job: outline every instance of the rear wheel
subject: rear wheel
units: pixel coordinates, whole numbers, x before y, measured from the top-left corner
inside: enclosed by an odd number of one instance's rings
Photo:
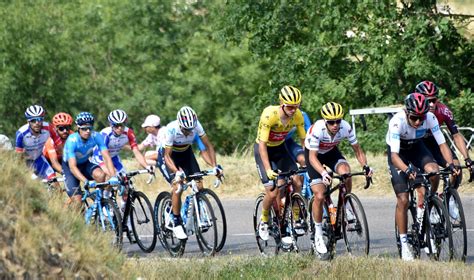
[[[322,229],[323,233],[323,237],[328,253],[324,255],[320,255],[320,259],[332,259],[335,257],[336,249],[336,242],[334,230],[333,225],[331,224],[328,210],[328,206],[325,201],[323,204]],[[309,230],[310,238],[312,242],[310,253],[313,254],[318,254],[315,249],[315,224],[313,212],[313,205],[314,195],[310,200],[308,205],[310,225]]]
[[[143,251],[148,253],[152,252],[155,247],[157,239],[155,221],[153,217],[153,209],[149,200],[145,194],[139,191],[134,191],[133,199],[131,204],[132,206],[130,216],[133,233],[136,241],[138,245]]]
[[[155,203],[158,203],[157,207],[156,218],[156,224],[160,229],[159,233],[159,237],[162,244],[164,248],[168,250],[168,251],[172,257],[178,257],[183,255],[185,247],[186,240],[181,240],[176,237],[173,232],[172,216],[172,212],[171,195],[169,192],[162,192],[158,197]]]
[[[256,237],[258,247],[261,253],[266,256],[272,256],[278,254],[280,246],[281,239],[279,223],[278,219],[275,214],[273,207],[270,208],[269,215],[268,229],[269,233],[269,237],[266,241],[262,239],[259,234],[259,230],[260,218],[262,214],[262,209],[263,199],[265,194],[261,193],[256,199],[254,212],[253,219],[254,229]]]
[[[218,237],[218,242],[216,252],[218,252],[222,249],[224,245],[226,240],[227,230],[226,216],[225,215],[224,208],[219,198],[216,193],[209,189],[204,189],[200,192],[205,195],[208,199],[211,204],[213,211],[214,209],[215,220],[214,224],[217,229]]]
[[[362,204],[356,195],[352,193],[349,193],[345,195],[342,215],[343,219],[342,225],[344,238],[347,251],[354,256],[365,256],[369,254],[369,248],[370,244],[369,235],[369,231],[366,216]]]
[[[311,237],[309,227],[310,222],[308,212],[308,208],[305,199],[301,195],[297,193],[293,193],[291,199],[291,207],[288,209],[291,210],[291,219],[292,223],[293,235],[297,242],[297,246],[299,251],[309,251],[311,248]]]
[[[216,219],[211,204],[206,196],[198,193],[196,195],[198,206],[194,208],[194,226],[199,247],[205,256],[212,256],[216,251],[217,246],[218,242],[218,235],[217,228],[215,223]]]
[[[435,259],[441,261],[450,261],[453,256],[453,243],[451,225],[449,215],[445,207],[440,198],[436,196],[432,196],[428,204],[429,214],[428,220],[429,220],[431,227],[430,235],[429,236],[431,246],[431,252],[434,258]]]
[[[461,201],[459,194],[454,188],[449,188],[445,196],[444,204],[449,213],[449,217],[452,229],[453,247],[453,259],[465,262],[467,253],[467,239],[466,224],[463,207]]]

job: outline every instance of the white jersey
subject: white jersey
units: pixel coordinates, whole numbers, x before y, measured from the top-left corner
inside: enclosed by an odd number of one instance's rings
[[[166,147],[171,147],[177,151],[183,151],[187,149],[193,142],[196,134],[200,137],[204,136],[205,132],[202,126],[198,120],[196,126],[187,136],[183,134],[177,120],[176,120],[166,125],[166,135],[164,145]]]
[[[142,141],[141,145],[143,145],[145,147],[149,147],[158,149],[164,145],[164,143],[166,135],[166,126],[162,126],[158,131],[157,135],[152,134],[148,134],[146,138]]]
[[[308,130],[305,140],[305,149],[311,150],[318,151],[318,154],[324,154],[328,152],[338,145],[343,139],[347,138],[352,146],[357,144],[357,139],[352,128],[348,122],[344,120],[341,120],[340,128],[338,132],[333,136],[330,135],[326,127],[325,120],[317,120]]]
[[[434,114],[430,112],[426,113],[426,118],[422,124],[416,129],[409,125],[406,112],[402,111],[395,114],[389,123],[389,127],[388,131],[386,135],[386,142],[390,147],[391,152],[399,153],[400,149],[400,146],[409,145],[418,141],[426,135],[428,131],[431,131],[438,144],[445,143],[445,139],[440,129],[439,124]]]

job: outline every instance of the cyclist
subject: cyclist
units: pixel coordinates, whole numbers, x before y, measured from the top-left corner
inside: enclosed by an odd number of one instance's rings
[[[464,158],[466,165],[471,173],[471,177],[474,176],[474,169],[472,163],[472,161],[469,156],[465,141],[460,133],[454,120],[453,114],[447,106],[439,101],[438,96],[438,88],[432,81],[421,81],[416,87],[415,92],[423,94],[428,101],[431,113],[435,114],[440,126],[445,123],[454,141],[454,143]],[[444,167],[447,167],[447,163],[442,156],[438,145],[432,134],[428,132],[423,140],[424,143],[431,152],[438,164]],[[460,166],[460,163],[455,153],[451,150],[455,166]],[[457,178],[455,185],[456,189],[460,185],[462,177],[462,171]]]
[[[338,174],[349,174],[351,169],[347,161],[340,151],[337,146],[341,141],[347,138],[353,149],[356,157],[366,174],[366,176],[372,176],[373,171],[367,164],[367,159],[365,154],[358,142],[355,134],[349,123],[343,119],[344,113],[342,106],[334,102],[329,102],[322,106],[320,112],[323,119],[315,122],[309,129],[305,141],[305,159],[308,164],[307,168],[312,192],[314,198],[312,207],[315,224],[315,239],[316,251],[320,254],[327,254],[327,249],[323,239],[322,224],[323,205],[327,188],[331,184],[332,178],[323,165],[325,165]],[[345,180],[347,193],[351,192],[352,182],[350,177]],[[349,217],[354,214],[348,210],[346,215]]]
[[[161,142],[164,141],[165,133],[165,129],[161,129],[160,120],[159,116],[155,115],[148,115],[142,125],[148,135],[138,146],[138,150],[142,151],[146,148],[155,148],[155,150],[145,151],[145,158],[148,164],[155,167],[158,155],[158,150],[161,146]]]
[[[53,141],[58,141],[59,137],[49,124],[50,123],[44,122],[45,111],[42,106],[36,105],[32,105],[27,108],[24,114],[28,122],[28,123],[22,126],[16,133],[16,152],[22,154],[26,159],[27,166],[32,167],[36,175],[44,179],[50,180],[55,178],[55,172],[43,155],[42,151],[45,144],[49,137],[53,137]]]
[[[411,252],[407,242],[407,213],[409,196],[408,195],[408,180],[415,180],[417,171],[421,169],[427,172],[437,172],[439,169],[431,153],[422,140],[428,130],[430,130],[437,143],[444,158],[448,164],[452,172],[456,174],[460,172],[455,169],[452,158],[451,152],[440,129],[439,124],[434,114],[429,111],[429,105],[423,94],[418,93],[411,93],[405,99],[405,110],[394,115],[390,121],[388,131],[386,136],[388,163],[391,177],[391,181],[397,198],[397,204],[395,217],[400,235],[402,260],[413,260],[413,253]],[[422,219],[423,208],[424,188],[417,188],[418,196],[417,219]],[[430,178],[433,190],[431,191],[436,192],[439,182],[439,176],[434,176]],[[417,178],[415,185],[419,183]]]
[[[66,141],[64,148],[62,167],[65,178],[66,191],[72,202],[74,202],[80,205],[82,197],[82,192],[79,185],[80,181],[84,183],[84,187],[95,187],[96,182],[104,182],[106,179],[106,175],[110,177],[109,182],[112,185],[119,185],[118,179],[115,175],[115,169],[108,150],[103,138],[101,134],[93,130],[94,121],[94,116],[88,112],[81,112],[76,116],[75,121],[78,131],[70,135]],[[93,163],[89,160],[93,153],[93,149],[97,144],[105,162],[106,168],[103,170],[97,165]]]
[[[273,170],[277,169],[286,172],[297,168],[296,163],[284,142],[287,135],[292,128],[296,127],[297,133],[303,145],[306,134],[304,127],[304,120],[301,112],[299,108],[302,97],[301,92],[296,87],[290,86],[284,86],[280,91],[279,95],[280,105],[266,107],[263,111],[260,118],[256,141],[254,145],[254,155],[258,172],[261,180],[265,188],[265,195],[262,205],[262,214],[260,218],[259,229],[259,235],[262,240],[268,240],[269,236],[268,228],[269,214],[270,208],[276,198],[281,196],[279,189],[274,186],[273,181],[279,175]],[[294,176],[294,187],[296,192],[301,192],[302,181],[300,176]],[[280,201],[278,198],[277,202],[279,205]],[[298,229],[299,225],[295,227]]]
[[[168,183],[170,183],[173,189],[172,194],[173,232],[178,239],[187,239],[187,235],[182,224],[182,220],[180,216],[182,187],[181,186],[182,180],[189,174],[200,172],[200,168],[194,155],[191,145],[196,134],[199,136],[209,152],[211,163],[215,170],[217,176],[223,175],[223,169],[216,164],[216,158],[214,148],[200,123],[194,110],[190,107],[184,106],[177,112],[177,120],[173,121],[166,126],[166,139],[163,147],[159,149],[158,162],[160,169]],[[197,187],[202,188],[202,181],[199,181]]]
[[[62,173],[62,157],[64,145],[69,135],[73,133],[71,129],[72,124],[73,120],[70,114],[61,112],[55,115],[54,115],[52,120],[53,128],[60,138],[56,142],[50,137],[47,141],[43,149],[43,154],[48,161],[56,172]]]
[[[13,147],[10,140],[6,135],[0,134],[0,150],[12,150],[13,148]]]

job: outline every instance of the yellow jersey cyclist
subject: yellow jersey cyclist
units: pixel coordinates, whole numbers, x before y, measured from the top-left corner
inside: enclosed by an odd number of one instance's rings
[[[413,260],[413,254],[409,247],[407,237],[407,213],[409,196],[408,193],[408,180],[420,180],[415,175],[420,169],[426,172],[436,172],[440,169],[435,161],[432,154],[423,141],[424,136],[430,131],[439,147],[441,153],[444,159],[447,163],[453,174],[457,175],[459,172],[454,166],[451,152],[440,129],[438,121],[435,115],[429,111],[429,105],[423,94],[418,93],[411,93],[405,99],[405,110],[394,115],[390,121],[388,131],[386,136],[388,163],[392,185],[397,198],[395,218],[400,236],[402,260],[409,261]],[[422,219],[425,188],[417,188],[418,198],[417,219]],[[432,189],[432,193],[436,193],[439,182],[439,176],[434,176],[430,178]],[[422,182],[415,181],[415,185]]]
[[[278,174],[274,171],[278,169],[282,172],[286,172],[297,168],[296,162],[284,142],[287,135],[292,128],[296,127],[298,138],[299,136],[302,146],[306,135],[303,116],[299,108],[302,99],[301,92],[296,88],[292,86],[284,86],[281,90],[279,95],[280,105],[266,107],[261,114],[256,141],[254,145],[254,155],[259,175],[262,182],[265,188],[265,195],[262,206],[262,214],[259,226],[259,235],[262,240],[268,240],[269,236],[268,228],[269,214],[270,208],[276,198],[280,198],[280,190],[273,185],[273,180],[277,178]],[[302,180],[300,176],[295,176],[294,181],[294,187],[296,192],[300,192],[302,184]],[[295,229],[298,230],[298,225]]]
[[[323,165],[328,167],[335,172],[342,175],[350,173],[351,169],[348,163],[337,147],[342,140],[347,139],[351,145],[355,153],[356,158],[363,168],[367,176],[372,176],[373,171],[367,164],[366,155],[359,144],[352,128],[348,122],[342,119],[344,115],[343,107],[339,104],[334,102],[329,102],[322,107],[320,112],[323,119],[315,122],[308,130],[305,141],[305,161],[308,163],[307,168],[310,184],[314,197],[312,208],[313,209],[313,218],[315,222],[315,239],[316,251],[320,254],[327,254],[327,249],[323,239],[322,224],[323,204],[325,197],[325,193],[332,180],[331,176],[326,170]],[[352,181],[350,177],[345,180],[347,193],[351,192]],[[347,211],[348,218],[353,214]]]
[[[211,166],[213,166],[217,176],[223,175],[223,171],[221,167],[216,164],[216,158],[214,148],[200,123],[194,110],[188,106],[184,106],[177,112],[177,119],[166,126],[166,134],[163,146],[158,151],[158,160],[157,164],[168,183],[172,185],[172,208],[173,218],[171,219],[172,225],[165,225],[168,227],[172,226],[173,233],[177,238],[182,240],[187,239],[187,235],[183,226],[183,222],[180,215],[182,190],[181,185],[183,180],[187,174],[191,175],[200,171],[199,165],[195,157],[191,146],[194,140],[196,133],[200,138],[209,152],[211,162]],[[202,181],[198,181],[198,188],[202,189],[203,186]]]

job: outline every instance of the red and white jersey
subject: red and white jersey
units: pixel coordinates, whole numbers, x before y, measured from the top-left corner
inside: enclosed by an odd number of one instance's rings
[[[309,150],[313,150],[318,152],[318,154],[324,154],[328,152],[338,145],[343,139],[348,139],[351,145],[357,144],[357,139],[350,124],[346,120],[341,120],[340,128],[338,132],[333,136],[330,135],[326,126],[325,120],[317,120],[308,130],[305,140],[305,148]]]
[[[125,145],[129,144],[132,149],[137,146],[136,137],[132,129],[128,127],[124,127],[122,135],[115,135],[113,131],[112,127],[107,127],[101,130],[101,134],[103,135],[105,144],[106,145],[111,157],[117,156],[121,150]],[[94,155],[96,155],[96,149],[98,155],[100,152],[96,146],[94,149]]]
[[[30,128],[28,123],[22,126],[16,133],[16,151],[20,153],[25,153],[27,159],[31,160],[35,160],[43,154],[43,147],[50,136],[54,141],[60,141],[60,138],[52,128],[48,122],[43,122],[43,127],[38,135],[34,135]]]
[[[435,115],[429,111],[426,115],[426,117],[422,124],[417,128],[412,127],[408,122],[407,115],[405,111],[401,111],[403,112],[399,112],[393,116],[389,123],[389,127],[388,131],[386,135],[386,142],[390,147],[391,152],[399,153],[400,149],[405,147],[405,145],[409,145],[421,140],[430,130],[438,144],[445,143],[445,139],[440,129],[440,127]]]

